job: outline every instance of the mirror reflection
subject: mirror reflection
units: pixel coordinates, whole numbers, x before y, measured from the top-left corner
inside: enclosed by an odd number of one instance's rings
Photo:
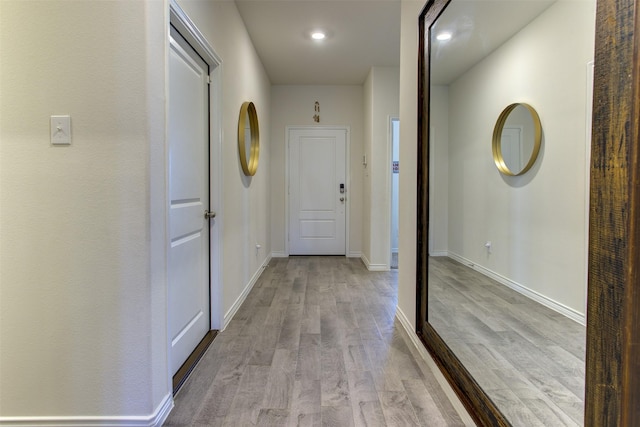
[[[244,131],[245,135],[244,139],[245,149],[245,160],[248,165],[250,163],[251,147],[252,141],[251,134],[250,117],[248,111],[245,115],[245,127]]]
[[[494,129],[492,145],[493,156],[496,166],[501,173],[511,176],[518,176],[528,171],[533,165],[537,159],[541,144],[541,125],[539,117],[534,108],[527,104],[518,103],[509,105],[499,116]]]
[[[428,320],[512,425],[528,426],[583,425],[588,211],[588,156],[590,144],[590,95],[595,23],[595,1],[475,1],[453,0],[429,31],[430,42],[429,145],[430,152]],[[506,181],[496,172],[489,147],[496,121],[504,107],[524,98],[544,117],[544,160],[536,172]],[[509,152],[506,167],[515,175],[526,170],[532,148],[525,142],[528,123],[516,123],[506,120],[504,141],[520,131],[523,145]]]

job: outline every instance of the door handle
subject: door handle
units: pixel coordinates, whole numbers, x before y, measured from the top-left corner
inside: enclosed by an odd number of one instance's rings
[[[216,213],[213,211],[211,211],[205,210],[204,215],[205,219],[212,219],[216,217]]]

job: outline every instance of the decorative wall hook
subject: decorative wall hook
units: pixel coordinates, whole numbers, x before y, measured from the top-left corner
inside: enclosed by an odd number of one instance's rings
[[[314,110],[316,114],[313,117],[314,121],[319,124],[320,118],[319,114],[320,110],[319,101],[315,101]]]

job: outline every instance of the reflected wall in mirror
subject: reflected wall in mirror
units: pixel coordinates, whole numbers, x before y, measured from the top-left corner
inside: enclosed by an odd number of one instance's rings
[[[254,176],[257,170],[259,159],[259,124],[256,110],[253,102],[244,102],[241,107],[238,123],[238,149],[241,165],[243,172],[246,176]]]
[[[500,172],[509,176],[518,176],[527,172],[534,164],[537,159],[542,140],[542,129],[539,116],[534,108],[528,104],[522,103],[515,103],[508,106],[502,111],[495,125],[492,140],[492,150],[494,162]]]
[[[427,321],[467,370],[510,424],[517,425],[583,425],[587,258],[589,121],[590,111],[588,68],[594,57],[595,1],[474,1],[452,0],[431,28],[425,28],[431,51],[428,108],[430,167],[428,222],[433,232],[427,237],[431,250],[428,269]],[[515,99],[527,99],[545,115],[545,142],[535,174],[525,174],[506,181],[496,172],[487,150],[497,116]],[[437,40],[444,31],[452,35],[449,40]],[[515,171],[519,166],[509,164],[508,170]],[[535,163],[523,162],[523,170]]]

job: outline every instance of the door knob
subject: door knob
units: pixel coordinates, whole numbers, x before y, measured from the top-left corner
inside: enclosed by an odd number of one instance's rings
[[[339,201],[340,200],[342,202],[346,201],[345,200],[345,198],[344,197],[340,197]]]
[[[216,217],[216,213],[213,211],[211,211],[205,210],[204,215],[205,219],[212,219]]]

